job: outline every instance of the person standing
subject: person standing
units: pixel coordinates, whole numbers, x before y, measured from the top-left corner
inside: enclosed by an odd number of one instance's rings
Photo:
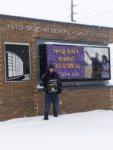
[[[59,100],[58,93],[59,95],[62,91],[62,83],[60,78],[58,74],[55,70],[55,68],[53,64],[50,64],[47,70],[47,72],[42,75],[42,85],[44,86],[45,96],[45,105],[44,116],[44,120],[48,120],[48,116],[50,108],[51,102],[53,105],[53,113],[54,117],[58,117],[58,112]]]
[[[97,51],[95,54],[95,57],[90,56],[88,52],[86,50],[85,52],[86,54],[91,61],[92,63],[92,77],[95,78],[100,78],[101,76],[101,63],[99,59],[99,55]]]
[[[110,69],[109,62],[106,55],[102,55],[102,68],[101,75],[102,73],[102,78],[109,78],[109,73]]]

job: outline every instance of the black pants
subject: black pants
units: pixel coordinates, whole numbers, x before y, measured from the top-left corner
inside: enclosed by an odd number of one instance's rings
[[[56,93],[45,93],[45,105],[44,118],[47,119],[48,119],[48,116],[50,108],[51,103],[52,101],[53,107],[53,115],[56,116],[58,115],[58,109],[59,101],[58,94]]]

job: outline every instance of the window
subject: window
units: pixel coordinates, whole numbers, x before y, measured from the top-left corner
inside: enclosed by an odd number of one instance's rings
[[[25,45],[13,44],[5,44],[5,48],[6,60],[6,80],[9,81],[14,81],[29,80],[30,78],[30,72],[29,57],[29,45]]]

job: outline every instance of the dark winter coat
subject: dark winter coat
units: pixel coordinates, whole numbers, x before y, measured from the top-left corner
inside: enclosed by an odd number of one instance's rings
[[[49,73],[49,71],[46,72],[46,73],[42,75],[42,84],[44,87],[44,91],[48,93],[52,92],[60,94],[62,91],[62,83],[60,78],[58,74],[54,71],[53,73]]]

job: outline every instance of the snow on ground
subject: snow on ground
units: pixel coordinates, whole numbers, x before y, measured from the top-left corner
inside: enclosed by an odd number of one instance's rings
[[[54,116],[49,116],[49,120],[45,121],[44,121],[42,116],[38,117],[24,118],[10,120],[8,121],[0,122],[0,150],[113,150],[113,111],[101,110],[97,110],[95,111],[91,111],[82,113],[78,113],[63,115],[61,115],[57,118],[52,117]]]

